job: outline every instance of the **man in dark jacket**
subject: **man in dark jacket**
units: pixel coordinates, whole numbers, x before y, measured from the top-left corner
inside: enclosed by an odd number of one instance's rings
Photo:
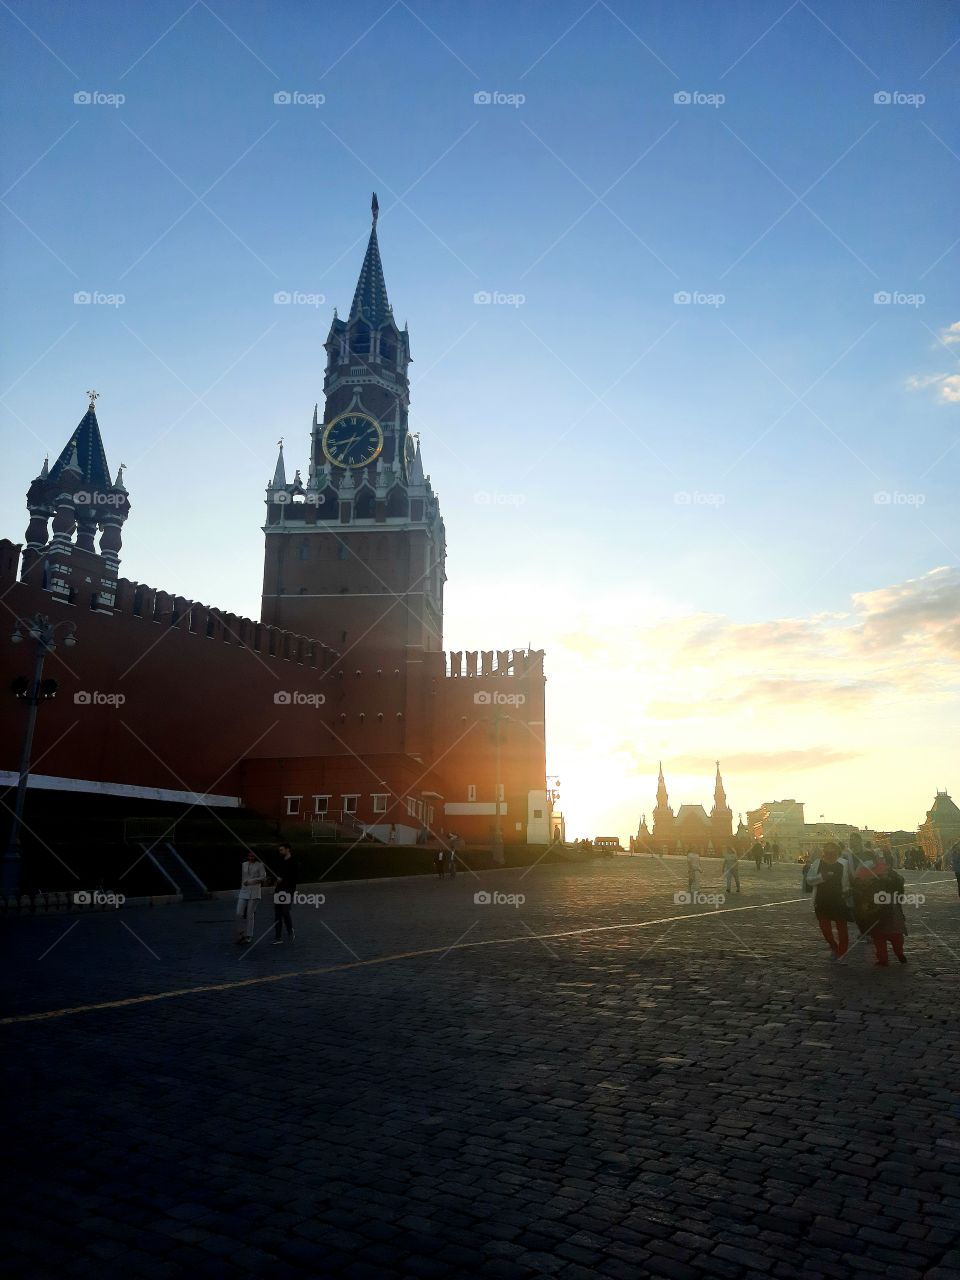
[[[283,941],[283,930],[285,925],[289,941],[293,942],[295,938],[291,913],[291,907],[298,881],[298,870],[297,861],[289,844],[283,843],[278,848],[279,865],[274,894],[274,924],[275,934],[274,945],[281,945]]]

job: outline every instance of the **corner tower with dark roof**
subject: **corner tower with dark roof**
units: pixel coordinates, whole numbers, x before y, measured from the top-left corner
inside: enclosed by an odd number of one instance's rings
[[[401,650],[436,652],[442,650],[442,604],[445,575],[445,535],[437,498],[423,469],[418,443],[409,428],[409,334],[397,325],[388,296],[378,242],[378,201],[373,195],[371,232],[347,319],[334,315],[325,344],[324,405],[322,416],[314,409],[305,484],[298,469],[291,483],[281,459],[266,493],[265,562],[261,620],[323,641],[340,651]]]
[[[131,508],[120,467],[115,481],[111,481],[95,409],[96,392],[90,392],[89,408],[51,468],[45,460],[40,473],[31,483],[26,497],[30,520],[26,533],[21,572],[22,579],[40,584],[56,599],[109,612],[115,603],[123,525]]]

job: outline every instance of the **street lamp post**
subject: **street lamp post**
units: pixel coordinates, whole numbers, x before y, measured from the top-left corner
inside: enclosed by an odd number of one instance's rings
[[[546,796],[549,828],[548,833],[548,843],[554,843],[554,805],[560,800],[560,779],[558,775],[548,775],[545,780],[546,784]]]
[[[23,643],[22,625],[36,646],[32,682],[28,683],[22,678],[14,683],[14,692],[18,699],[27,703],[29,708],[25,727],[13,817],[3,861],[2,890],[5,897],[19,896],[21,881],[21,848],[20,837],[23,811],[28,783],[33,741],[38,710],[41,703],[55,696],[57,687],[55,681],[42,679],[46,655],[56,650],[55,633],[60,626],[66,629],[63,642],[69,649],[76,644],[74,622],[63,621],[52,625],[47,616],[38,613],[23,621],[18,619],[11,637],[12,644]]]

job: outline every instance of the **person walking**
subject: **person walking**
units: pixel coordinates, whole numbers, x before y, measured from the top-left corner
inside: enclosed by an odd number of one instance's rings
[[[701,885],[702,862],[699,853],[693,849],[690,849],[687,854],[688,880],[688,888],[691,895],[699,893]]]
[[[759,840],[754,842],[750,852],[755,862],[757,872],[761,869],[763,854],[763,847]]]
[[[849,942],[847,923],[850,914],[846,899],[850,886],[846,864],[840,861],[840,848],[832,843],[824,846],[821,857],[814,859],[803,871],[803,884],[806,891],[814,893],[814,910],[821,932],[831,951],[832,959],[839,960],[847,953]],[[836,941],[832,934],[836,927]]]
[[[730,895],[732,891],[732,883],[736,883],[736,893],[741,893],[741,887],[738,867],[739,861],[739,855],[733,847],[728,847],[723,855],[722,868],[726,894]]]
[[[904,880],[893,868],[886,867],[877,877],[874,898],[876,917],[870,931],[875,950],[875,964],[880,967],[888,967],[888,943],[900,964],[907,964],[907,958],[904,952],[904,939],[907,933],[906,921],[903,910]]]
[[[902,905],[904,880],[871,845],[867,843],[861,855],[853,854],[854,871],[852,877],[853,911],[861,936],[870,938],[875,948],[875,965],[886,968],[888,962],[888,943],[901,964],[907,962],[902,943],[907,931]]]
[[[445,851],[442,846],[437,849],[434,858],[435,866],[438,874],[438,878],[442,880],[444,878],[445,862]]]
[[[447,870],[450,878],[453,879],[456,875],[456,854],[457,838],[455,833],[449,832],[448,838]]]
[[[292,921],[291,908],[298,881],[298,863],[289,844],[283,842],[278,848],[279,864],[274,891],[274,945],[282,945],[284,927],[290,942],[296,940]]]
[[[958,896],[960,896],[960,841],[956,841],[947,856],[947,865],[953,872],[957,880],[958,892]]]
[[[880,887],[876,880],[887,871],[886,865],[879,860],[872,846],[851,838],[850,846],[841,856],[841,861],[845,864],[850,890],[850,900],[853,918],[856,923],[860,937],[865,938],[870,935],[877,916],[873,895]]]
[[[256,909],[261,897],[261,887],[267,877],[265,866],[253,850],[249,850],[247,860],[242,864],[241,883],[237,906],[237,940],[239,944],[250,943],[253,939]]]

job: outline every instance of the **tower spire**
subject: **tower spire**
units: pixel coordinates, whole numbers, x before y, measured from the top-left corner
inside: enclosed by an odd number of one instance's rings
[[[349,317],[351,321],[361,318],[375,329],[392,316],[392,309],[389,303],[377,238],[377,223],[380,210],[375,192],[371,203],[372,225],[367,248],[352,303]]]
[[[668,802],[668,796],[661,761],[659,764],[657,794],[656,792],[657,803],[659,807],[665,807]]]
[[[78,472],[89,489],[110,489],[111,482],[94,404],[99,394],[88,390],[89,403],[88,409],[48,473],[51,479],[57,479],[70,464]]]
[[[278,442],[279,452],[272,485],[273,489],[280,489],[286,486],[285,468],[283,450],[283,437]]]

